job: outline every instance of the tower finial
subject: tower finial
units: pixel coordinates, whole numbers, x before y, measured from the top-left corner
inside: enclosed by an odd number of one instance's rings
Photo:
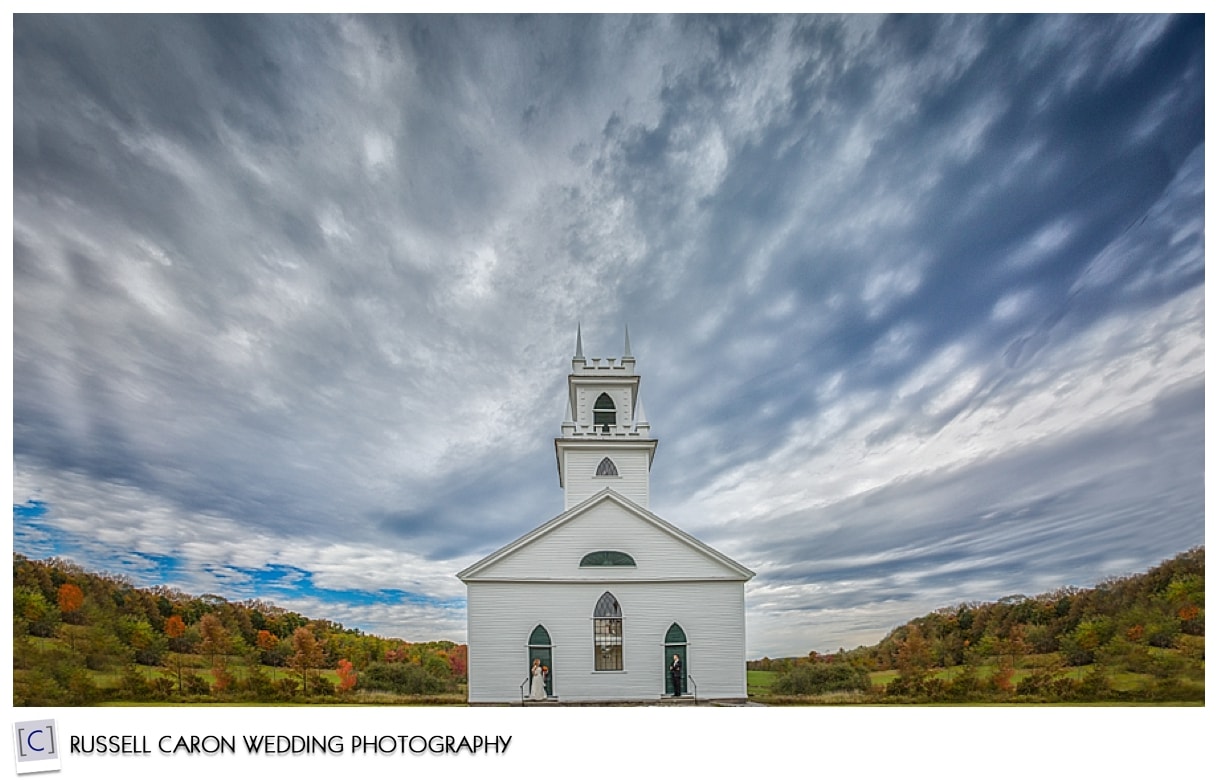
[[[630,341],[628,323],[625,327],[625,340],[623,358],[633,358]]]
[[[575,359],[584,359],[582,344],[582,330],[581,325],[577,320],[577,339],[575,355]]]

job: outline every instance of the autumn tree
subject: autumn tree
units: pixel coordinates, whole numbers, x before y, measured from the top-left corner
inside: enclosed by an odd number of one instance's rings
[[[272,651],[277,648],[279,640],[273,633],[264,629],[257,631],[256,644],[259,649],[263,651]]]
[[[164,630],[171,651],[166,658],[166,666],[177,678],[179,694],[183,694],[182,668],[184,660],[182,652],[184,650],[182,640],[187,630],[186,625],[181,616],[174,614],[166,620]]]
[[[208,657],[210,666],[215,680],[215,688],[219,691],[224,691],[232,680],[227,670],[227,655],[230,650],[231,642],[228,630],[217,616],[213,613],[208,613],[201,618],[199,624],[201,639],[199,650]]]
[[[448,660],[451,669],[451,673],[455,678],[462,679],[466,678],[468,667],[468,645],[461,644],[456,646],[449,651]]]
[[[80,587],[72,583],[63,583],[56,592],[58,609],[64,623],[60,628],[59,632],[60,636],[67,639],[70,648],[75,650],[82,635],[80,624],[84,623],[80,612],[84,602],[84,595]]]
[[[899,644],[896,656],[896,665],[902,676],[914,678],[924,676],[931,664],[932,660],[930,649],[919,627],[915,625],[911,625],[905,639]]]
[[[172,641],[180,639],[186,633],[186,626],[181,617],[175,614],[170,616],[166,621],[165,626],[165,634],[171,641],[171,648],[173,645]],[[172,650],[182,650],[177,647]]]
[[[346,659],[341,659],[338,663],[336,672],[339,678],[338,689],[339,693],[345,693],[350,691],[356,686],[357,680],[357,676],[354,670],[354,665]]]
[[[900,676],[888,685],[887,690],[890,694],[913,695],[925,694],[928,685],[929,669],[932,663],[932,655],[930,646],[917,624],[910,624],[904,638],[898,643],[894,660]]]
[[[259,629],[256,634],[255,645],[258,651],[261,663],[274,666],[282,666],[287,656],[283,641],[271,631],[264,629]]]
[[[1027,646],[1020,628],[1017,624],[1009,632],[1006,638],[998,642],[996,650],[998,654],[996,667],[991,676],[990,682],[994,689],[1009,693],[1015,691],[1014,672],[1018,663],[1027,650]]]
[[[229,650],[229,634],[227,629],[215,614],[210,613],[204,615],[199,622],[199,628],[201,639],[199,651],[208,657],[210,665],[214,667],[216,657],[226,655]]]
[[[84,604],[84,595],[80,587],[72,583],[64,583],[59,588],[57,594],[58,607],[63,616],[72,623],[76,623],[79,618],[77,614]]]
[[[291,669],[300,676],[302,685],[302,694],[308,695],[308,680],[310,671],[320,668],[324,662],[324,650],[318,643],[312,632],[307,627],[300,627],[295,630],[292,636],[292,646],[295,652],[289,661]]]

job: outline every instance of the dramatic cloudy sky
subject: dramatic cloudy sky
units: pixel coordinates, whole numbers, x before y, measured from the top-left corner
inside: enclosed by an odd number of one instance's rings
[[[464,589],[453,573],[560,512],[562,500],[553,458],[577,323],[588,355],[619,356],[627,322],[658,447],[652,475],[652,510],[759,573],[747,588],[749,657],[872,644],[901,621],[944,605],[1077,585],[1140,570],[1204,541],[1204,25],[1199,17],[574,17],[246,18],[15,17],[13,39],[13,549],[30,557],[60,556],[143,583],[266,601],[377,633],[411,639],[465,639]]]

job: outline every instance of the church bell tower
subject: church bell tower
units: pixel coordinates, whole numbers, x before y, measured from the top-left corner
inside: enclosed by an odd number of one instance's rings
[[[658,441],[652,437],[639,397],[639,376],[635,371],[635,359],[632,355],[627,327],[622,358],[586,358],[583,353],[582,329],[577,326],[576,348],[568,378],[568,401],[560,436],[554,440],[560,485],[564,488],[566,510],[606,488],[610,488],[645,508],[649,507],[649,472]]]

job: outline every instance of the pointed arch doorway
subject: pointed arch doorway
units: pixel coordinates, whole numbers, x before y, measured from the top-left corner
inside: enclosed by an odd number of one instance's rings
[[[665,683],[665,694],[671,696],[677,694],[673,686],[673,677],[670,672],[673,656],[676,655],[681,660],[680,694],[688,694],[688,677],[689,665],[686,636],[682,628],[675,621],[669,628],[665,636],[664,645],[663,668],[663,676]]]
[[[535,627],[530,635],[528,643],[527,672],[530,676],[534,658],[540,660],[541,665],[549,671],[544,677],[546,697],[554,697],[554,674],[551,639],[548,632],[542,624]]]

